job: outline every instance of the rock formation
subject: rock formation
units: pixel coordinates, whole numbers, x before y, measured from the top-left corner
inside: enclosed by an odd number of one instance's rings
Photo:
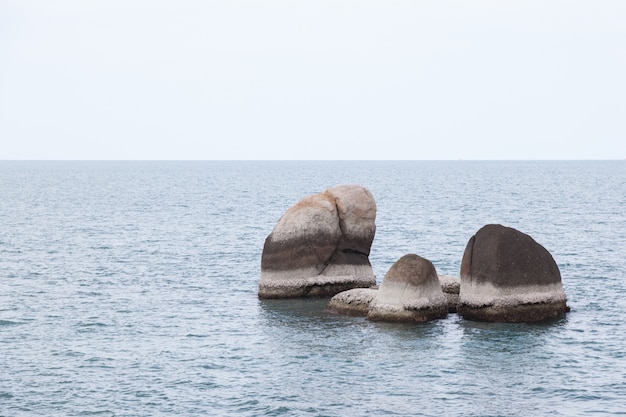
[[[350,315],[365,316],[367,315],[371,302],[375,298],[378,291],[378,287],[373,287],[369,288],[357,288],[341,292],[332,297],[328,304],[328,308],[344,314]]]
[[[376,204],[371,193],[366,188],[356,185],[341,185],[329,189],[319,194],[308,196],[287,210],[266,240],[262,254],[260,278],[258,292],[259,298],[283,298],[313,296],[330,296],[349,289],[361,287],[369,287],[375,284],[375,279],[368,256],[375,233]]]
[[[397,321],[422,322],[437,318],[445,317],[448,312],[447,301],[441,289],[435,268],[430,261],[414,254],[407,254],[394,263],[385,276],[379,290],[370,304],[367,317],[371,320],[384,321]]]
[[[456,313],[459,301],[460,285],[460,281],[458,277],[447,276],[439,275],[439,280],[441,287],[443,293],[446,298],[448,306],[448,313]]]
[[[458,313],[467,318],[489,321],[508,322],[534,322],[558,316],[570,310],[566,304],[566,296],[563,290],[559,268],[550,253],[542,246],[529,236],[512,228],[493,224],[482,227],[469,241],[464,252],[460,271],[461,279]]]
[[[369,307],[378,292],[379,287],[375,286],[368,288],[356,288],[339,293],[332,297],[328,305],[328,308],[343,314],[362,316],[366,316],[369,310]],[[456,313],[459,300],[460,281],[458,277],[438,275],[438,277],[443,295],[446,297],[449,313]]]

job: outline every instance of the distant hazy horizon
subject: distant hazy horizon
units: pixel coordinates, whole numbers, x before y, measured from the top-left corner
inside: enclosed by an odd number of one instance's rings
[[[154,1],[0,0],[0,160],[543,160],[626,160],[626,1],[608,0],[592,2],[546,1],[395,1],[389,2],[334,0],[310,2],[232,0],[228,2]]]
[[[186,162],[192,163],[196,162],[201,163],[206,162],[231,163],[252,163],[275,162],[296,163],[300,162],[304,163],[327,162],[370,162],[374,163],[397,162],[433,162],[431,163],[443,162],[537,162],[626,162],[626,158],[621,159],[6,159],[0,160],[0,162],[15,163],[26,162],[52,162],[117,162],[163,162],[167,163]]]

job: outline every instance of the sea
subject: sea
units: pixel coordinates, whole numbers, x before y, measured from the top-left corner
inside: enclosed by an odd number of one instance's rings
[[[605,161],[133,161],[0,161],[0,416],[587,416],[626,415],[626,161]],[[342,183],[366,186],[377,200],[377,229],[369,257],[379,284],[394,261],[411,252],[431,260],[440,274],[458,276],[464,248],[472,235],[485,224],[499,223],[529,234],[552,254],[558,264],[571,312],[559,319],[537,324],[509,324],[468,321],[455,314],[424,324],[374,323],[360,317],[342,316],[326,309],[328,299],[288,300],[258,300],[257,291],[263,242],[285,211],[302,198]]]

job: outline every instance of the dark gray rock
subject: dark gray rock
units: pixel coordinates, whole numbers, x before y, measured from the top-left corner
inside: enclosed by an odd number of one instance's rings
[[[495,224],[483,226],[469,241],[463,256],[460,273],[461,279],[458,313],[467,318],[490,321],[513,322],[534,322],[556,317],[568,311],[565,294],[562,287],[560,271],[551,254],[542,246],[529,236],[515,229]]]
[[[287,210],[265,241],[261,262],[261,274],[258,294],[260,298],[284,298],[314,296],[330,296],[352,288],[369,287],[375,284],[375,279],[368,256],[375,233],[376,204],[369,190],[357,185],[341,185],[305,198]]]

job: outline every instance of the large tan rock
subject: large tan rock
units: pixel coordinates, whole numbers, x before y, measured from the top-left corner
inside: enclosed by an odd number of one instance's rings
[[[534,322],[560,316],[569,310],[562,285],[560,271],[551,254],[541,245],[529,236],[515,229],[495,224],[483,226],[469,241],[463,256],[460,273],[461,279],[458,313],[466,318],[489,321],[506,322]]]
[[[357,185],[341,185],[327,190],[319,194],[306,197],[287,210],[265,241],[261,263],[261,274],[258,294],[260,298],[284,298],[314,296],[331,296],[337,293],[351,288],[368,287],[375,284],[375,278],[368,258],[375,233],[376,204],[369,190]]]
[[[445,317],[448,312],[448,302],[441,289],[440,283],[434,266],[430,261],[415,254],[408,254],[399,259],[389,270],[385,276],[376,296],[370,304],[367,319],[381,321],[396,321],[423,322],[437,318]]]

